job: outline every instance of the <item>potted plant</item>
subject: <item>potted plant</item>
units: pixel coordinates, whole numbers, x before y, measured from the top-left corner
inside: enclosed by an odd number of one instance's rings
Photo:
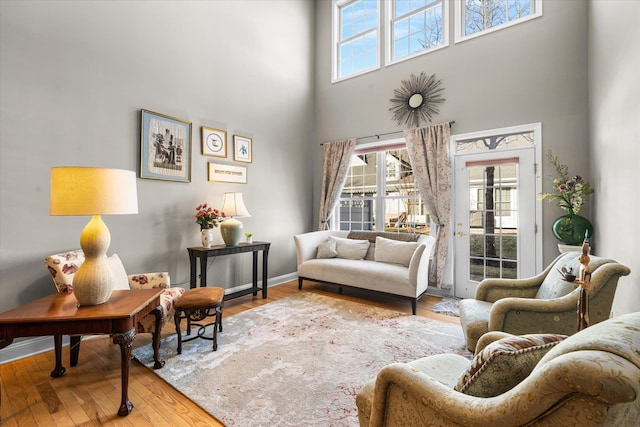
[[[569,176],[568,171],[568,167],[560,162],[558,157],[553,155],[552,151],[548,150],[547,156],[550,162],[554,167],[558,177],[553,180],[553,191],[541,194],[540,199],[547,199],[550,201],[556,201],[558,206],[564,210],[565,214],[555,220],[552,229],[555,237],[563,243],[567,245],[576,246],[581,245],[585,237],[592,238],[593,234],[593,227],[588,219],[578,214],[587,197],[594,192],[590,184],[582,179],[580,175]]]
[[[252,244],[252,235],[254,235],[250,232],[246,232],[248,233],[245,233],[246,241],[248,244]]]

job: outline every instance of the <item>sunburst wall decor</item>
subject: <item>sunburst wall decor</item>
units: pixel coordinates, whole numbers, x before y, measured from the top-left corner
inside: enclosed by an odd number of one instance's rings
[[[392,106],[389,111],[393,112],[393,119],[400,125],[406,125],[410,127],[419,127],[421,122],[431,122],[433,115],[438,114],[439,110],[437,104],[441,103],[446,99],[441,96],[444,89],[441,85],[441,80],[436,80],[435,74],[428,76],[423,72],[418,76],[411,74],[409,80],[403,80],[400,88],[394,90],[394,98],[390,99]]]

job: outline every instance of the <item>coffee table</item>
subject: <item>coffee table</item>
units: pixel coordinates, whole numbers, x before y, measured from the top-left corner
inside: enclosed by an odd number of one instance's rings
[[[153,342],[154,358],[157,367],[162,367],[163,363],[158,357],[160,340],[161,316],[160,297],[163,289],[146,289],[142,290],[115,290],[106,303],[95,306],[78,306],[76,298],[73,294],[56,294],[44,297],[0,314],[0,341],[22,337],[54,335],[56,366],[51,373],[51,377],[59,377],[66,373],[61,361],[62,335],[99,334],[112,334],[114,344],[119,344],[121,351],[121,375],[122,397],[118,415],[125,416],[134,408],[128,397],[128,384],[132,345],[135,335],[137,321],[147,315],[155,315],[156,329]]]

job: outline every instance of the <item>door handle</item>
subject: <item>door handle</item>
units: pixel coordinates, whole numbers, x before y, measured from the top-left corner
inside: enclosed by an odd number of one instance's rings
[[[462,237],[466,235],[467,234],[460,231],[458,233],[457,231],[457,236],[460,237]]]

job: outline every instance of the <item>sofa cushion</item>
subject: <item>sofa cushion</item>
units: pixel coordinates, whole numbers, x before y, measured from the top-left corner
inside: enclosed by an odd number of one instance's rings
[[[333,258],[337,256],[336,240],[329,238],[326,241],[318,245],[316,258],[320,259]]]
[[[375,261],[398,264],[403,265],[408,267],[414,252],[418,246],[418,242],[406,242],[389,239],[378,236],[376,239]]]
[[[513,336],[496,341],[488,345],[479,353],[474,358],[469,368],[462,373],[458,379],[455,389],[465,394],[480,397],[492,397],[497,396],[509,390],[518,384],[530,374],[540,360],[549,350],[567,337],[566,335],[548,334],[531,334],[519,336]]]
[[[332,236],[329,238],[335,240],[336,244],[337,257],[345,259],[361,260],[365,257],[370,244],[368,240],[356,240],[347,238],[343,238]]]

